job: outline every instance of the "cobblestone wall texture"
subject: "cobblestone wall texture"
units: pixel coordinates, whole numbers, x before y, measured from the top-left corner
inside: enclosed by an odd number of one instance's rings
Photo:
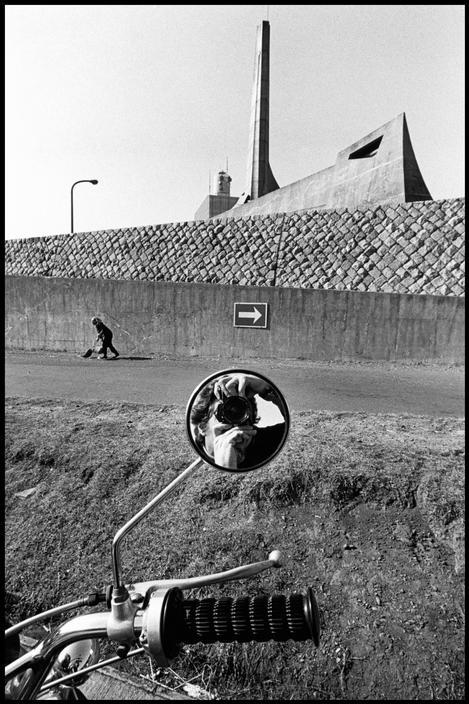
[[[465,199],[417,202],[362,210],[308,210],[285,214],[206,221],[192,221],[73,234],[7,240],[5,246],[6,275],[32,276],[210,283],[460,296],[464,295],[464,257]]]

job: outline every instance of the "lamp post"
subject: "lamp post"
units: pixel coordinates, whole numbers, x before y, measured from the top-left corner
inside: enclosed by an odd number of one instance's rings
[[[80,180],[74,183],[73,184],[71,188],[71,233],[73,234],[74,230],[73,219],[73,190],[75,186],[79,183],[89,182],[90,183],[94,185],[95,185],[99,182],[95,179],[91,179],[93,180]]]

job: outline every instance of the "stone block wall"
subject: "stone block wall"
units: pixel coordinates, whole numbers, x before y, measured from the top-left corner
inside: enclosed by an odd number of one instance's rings
[[[233,284],[244,286],[267,286],[460,296],[464,295],[464,256],[465,200],[460,199],[406,203],[395,206],[380,206],[363,210],[307,210],[268,216],[232,217],[227,220],[193,221],[74,234],[7,240],[5,244],[5,270],[7,275],[28,276]]]

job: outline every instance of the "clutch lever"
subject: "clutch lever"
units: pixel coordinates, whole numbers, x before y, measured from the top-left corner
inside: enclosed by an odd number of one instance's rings
[[[267,569],[281,567],[281,561],[282,557],[280,551],[274,550],[269,555],[267,560],[252,563],[225,571],[201,576],[197,577],[140,582],[127,585],[127,589],[131,595],[140,594],[145,595],[149,589],[169,588],[176,587],[183,589],[188,589],[197,588],[213,584],[251,577]]]

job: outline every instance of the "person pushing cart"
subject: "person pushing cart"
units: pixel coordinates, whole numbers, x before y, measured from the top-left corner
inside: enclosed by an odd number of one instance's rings
[[[99,317],[94,316],[91,320],[91,323],[96,327],[97,335],[94,345],[95,346],[99,345],[99,349],[97,349],[98,359],[107,359],[108,348],[113,354],[113,358],[117,358],[119,356],[119,352],[115,348],[112,343],[113,334],[109,327],[106,326]],[[91,357],[94,348],[89,348],[82,356],[86,358]]]

